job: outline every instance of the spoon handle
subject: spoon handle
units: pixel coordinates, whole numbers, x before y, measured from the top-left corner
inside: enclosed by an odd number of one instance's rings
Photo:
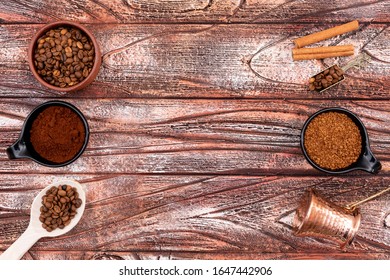
[[[28,227],[26,231],[0,256],[0,260],[17,260],[21,259],[26,252],[40,239],[40,236],[33,231],[32,228]]]

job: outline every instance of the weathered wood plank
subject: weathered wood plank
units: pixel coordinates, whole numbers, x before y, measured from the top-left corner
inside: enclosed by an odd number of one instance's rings
[[[373,60],[363,69],[352,69],[347,72],[347,79],[341,84],[321,94],[309,92],[307,85],[308,78],[328,65],[336,63],[343,66],[351,57],[331,58],[321,61],[303,61],[293,62],[291,57],[292,39],[331,26],[327,24],[321,25],[303,24],[235,25],[119,25],[88,25],[95,34],[102,49],[104,63],[95,82],[84,90],[68,95],[77,98],[240,98],[278,98],[321,99],[331,98],[350,99],[385,99],[389,98],[390,78],[390,30],[387,24],[364,24],[359,31],[324,42],[329,45],[352,44],[356,46],[356,55],[363,51],[369,54]],[[35,97],[57,97],[65,94],[49,90],[39,85],[30,72],[26,60],[27,47],[30,39],[41,25],[21,25],[0,25],[0,41],[2,45],[0,52],[0,97],[14,97],[18,98]]]
[[[352,20],[357,18],[363,21],[387,21],[390,8],[388,1],[376,1],[364,0],[356,1],[350,0],[344,1],[338,0],[330,2],[316,1],[288,1],[236,0],[232,1],[220,0],[173,0],[88,0],[83,2],[72,0],[47,1],[43,2],[38,0],[9,0],[0,2],[0,19],[6,23],[21,22],[38,23],[59,20],[71,20],[92,23],[166,23],[199,22],[219,23],[224,22],[280,23],[291,22],[318,22],[319,15],[322,22],[338,22]]]
[[[229,252],[218,253],[208,252],[165,252],[161,251],[153,252],[131,251],[132,252],[118,251],[44,251],[39,251],[31,250],[22,258],[26,260],[198,260],[283,260],[308,260],[312,259],[317,260],[358,260],[362,259],[361,253],[338,252],[320,253],[272,253],[250,252],[241,253]],[[390,253],[384,253],[364,252],[364,260],[390,260]]]
[[[390,101],[324,101],[288,100],[282,101],[262,100],[261,102],[253,100],[215,100],[211,103],[207,100],[153,100],[123,99],[119,100],[67,99],[83,112],[89,121],[91,133],[90,142],[84,155],[74,163],[66,167],[52,169],[41,166],[29,160],[8,160],[5,153],[0,154],[0,172],[25,174],[29,172],[40,173],[130,173],[187,174],[238,174],[265,175],[280,174],[289,175],[320,174],[305,161],[299,146],[301,128],[306,120],[311,114],[324,107],[343,107],[356,113],[363,121],[368,129],[372,149],[382,163],[383,167],[382,174],[388,174],[390,170],[389,143],[389,128],[383,125],[390,121]],[[17,139],[25,116],[37,105],[46,100],[38,99],[0,99],[0,140],[4,149]]]
[[[27,227],[31,202],[40,189],[54,180],[69,178],[80,180],[85,186],[87,193],[87,206],[85,215],[78,226],[68,235],[39,241],[23,258],[30,259],[361,259],[390,259],[390,205],[389,194],[362,206],[362,224],[354,244],[344,253],[325,240],[295,237],[291,231],[291,218],[299,200],[308,187],[313,187],[338,204],[343,205],[363,198],[388,186],[390,165],[389,149],[390,91],[389,1],[348,1],[316,2],[312,1],[210,0],[191,1],[177,0],[87,0],[82,2],[71,0],[41,1],[12,0],[0,2],[0,141],[3,150],[0,157],[0,253],[18,238]],[[103,52],[104,64],[96,81],[85,90],[70,94],[63,94],[40,87],[30,73],[26,60],[27,47],[31,37],[44,23],[64,19],[86,23],[96,36]],[[358,172],[338,177],[319,174],[305,162],[299,147],[299,134],[303,123],[310,114],[321,108],[339,105],[359,114],[368,129],[373,151],[382,162],[383,170],[376,176]],[[62,97],[80,108],[88,118],[92,134],[87,151],[77,162],[65,168],[49,169],[29,161],[9,161],[4,151],[17,138],[25,116],[37,105],[49,99]],[[343,65],[350,58],[328,59],[321,61],[293,62],[291,58],[292,39],[355,19],[361,22],[360,30],[320,43],[326,45],[355,44],[357,53],[366,51],[373,59],[365,68],[349,70],[346,82],[321,95],[308,92],[305,86],[308,77],[334,62]]]
[[[43,239],[31,248],[31,257],[36,258],[92,258],[90,250],[96,254],[109,253],[127,258],[136,257],[140,251],[140,258],[154,258],[158,257],[185,258],[226,258],[246,255],[255,258],[389,258],[390,242],[390,224],[388,224],[390,201],[389,194],[367,203],[361,207],[363,219],[356,241],[345,254],[328,241],[317,239],[296,237],[292,234],[291,225],[294,210],[302,196],[309,187],[313,187],[335,203],[342,205],[361,199],[388,186],[390,177],[382,177],[305,177],[261,176],[257,177],[239,176],[150,176],[114,175],[105,176],[91,175],[70,175],[62,176],[32,175],[20,176],[12,174],[3,174],[0,178],[3,187],[0,191],[0,250],[5,250],[27,227],[29,206],[35,196],[43,186],[56,179],[69,178],[77,179],[85,186],[87,201],[85,213],[78,226],[65,236]],[[143,252],[154,252],[143,256]]]

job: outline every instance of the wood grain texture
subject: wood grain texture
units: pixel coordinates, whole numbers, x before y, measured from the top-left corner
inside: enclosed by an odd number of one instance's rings
[[[83,1],[69,0],[41,1],[37,0],[0,0],[0,253],[17,239],[27,227],[31,202],[40,189],[56,180],[67,179],[79,180],[86,187],[87,201],[85,214],[77,227],[66,236],[42,239],[25,255],[25,259],[340,259],[390,259],[390,193],[362,206],[362,223],[355,241],[347,251],[341,251],[328,240],[294,237],[291,226],[294,211],[306,190],[312,187],[337,204],[343,205],[359,200],[387,187],[390,182],[390,89],[390,2],[368,0],[348,1],[242,0],[87,0]],[[95,35],[102,51],[103,64],[97,79],[83,91],[66,94],[49,90],[39,85],[30,72],[27,62],[27,47],[34,34],[46,23],[65,19],[84,23]],[[305,120],[319,109],[336,106],[346,108],[357,114],[367,127],[373,151],[384,167],[378,175],[356,172],[338,176],[327,176],[313,169],[305,160],[299,147],[300,131]],[[88,119],[91,135],[86,152],[74,163],[66,167],[52,169],[41,166],[29,160],[9,160],[4,150],[18,138],[24,119],[35,106],[52,99],[68,101],[80,109]],[[349,69],[343,83],[321,94],[309,92],[306,84],[309,77],[326,67],[336,63],[342,66],[352,58],[343,58],[295,62],[291,61],[292,39],[356,19],[360,22],[359,30],[319,43],[312,46],[354,44],[356,54],[365,53],[372,59],[365,67]]]
[[[324,60],[298,61],[294,62],[290,54],[293,47],[292,39],[313,32],[322,30],[333,25],[295,24],[243,25],[171,25],[124,25],[103,24],[88,26],[96,36],[103,53],[103,65],[95,82],[85,90],[71,94],[72,97],[97,98],[257,98],[324,99],[328,98],[349,99],[387,99],[389,95],[390,81],[390,30],[388,24],[362,24],[359,31],[346,34],[317,45],[328,45],[351,44],[355,45],[355,58],[359,53],[366,52],[371,58],[370,63],[360,69],[354,68],[347,71],[347,78],[339,85],[320,94],[308,91],[308,78],[326,67],[334,64],[345,65],[352,57],[329,58]],[[42,87],[32,75],[27,64],[27,47],[33,35],[42,25],[0,25],[0,41],[2,45],[0,52],[0,97],[14,97],[18,98],[35,97],[56,97],[65,95]]]
[[[356,113],[366,125],[370,136],[372,149],[384,166],[380,174],[389,174],[390,169],[389,146],[389,127],[382,125],[390,120],[390,101],[294,101],[215,100],[211,103],[206,100],[149,100],[127,99],[115,100],[67,99],[84,113],[89,121],[91,133],[90,142],[84,155],[73,164],[66,167],[52,169],[41,166],[29,160],[9,160],[4,152],[0,156],[0,171],[24,174],[29,172],[46,173],[122,173],[197,174],[236,174],[249,175],[280,174],[287,175],[320,174],[305,161],[299,146],[301,128],[306,120],[311,114],[324,107],[343,107]],[[17,100],[13,99],[1,99],[0,104],[0,131],[2,144],[6,147],[12,144],[18,137],[25,116],[37,105],[46,100],[36,99]]]
[[[222,23],[226,22],[237,23],[278,23],[283,24],[287,22],[317,22],[320,18],[321,22],[341,22],[356,19],[366,22],[373,21],[380,22],[387,21],[390,8],[389,2],[384,0],[378,1],[369,0],[357,1],[349,0],[345,1],[337,0],[329,2],[311,0],[307,1],[283,0],[270,1],[256,0],[199,0],[195,1],[181,0],[87,0],[82,2],[75,0],[42,1],[38,0],[6,0],[0,2],[0,19],[5,23],[21,22],[37,23],[60,20],[71,20],[90,23],[178,23],[183,22]]]
[[[101,255],[105,253],[125,258],[135,257],[140,252],[139,258],[149,258],[142,252],[153,251],[160,257],[182,258],[225,258],[248,253],[251,258],[310,258],[310,255],[334,258],[355,258],[359,252],[368,258],[379,257],[389,259],[390,238],[389,229],[384,222],[389,214],[390,201],[387,195],[362,206],[362,223],[356,240],[347,252],[342,252],[327,241],[318,239],[295,237],[290,230],[294,211],[300,199],[309,187],[313,187],[341,206],[383,189],[389,184],[389,177],[366,177],[342,178],[315,176],[298,177],[268,176],[253,177],[243,176],[182,176],[84,175],[73,177],[85,185],[87,198],[86,210],[80,224],[67,235],[55,238],[45,238],[38,242],[30,251],[31,258],[79,258],[80,251],[87,252],[82,258],[93,258],[92,254]],[[56,179],[61,179],[69,176],[27,175],[23,177],[12,175],[1,175],[1,184],[5,186],[0,192],[0,250],[4,249],[20,235],[27,226],[29,205],[42,186]],[[55,251],[54,256],[47,252]]]
[[[149,252],[135,251],[128,252],[120,251],[68,251],[64,253],[63,251],[28,251],[22,259],[29,260],[114,260],[197,260],[195,259],[204,260],[288,260],[358,260],[362,259],[362,253],[334,252],[330,254],[318,253],[270,253],[248,252],[239,253],[231,252],[214,253],[212,252],[179,252],[147,251]],[[389,253],[380,253],[364,252],[364,260],[389,260]]]

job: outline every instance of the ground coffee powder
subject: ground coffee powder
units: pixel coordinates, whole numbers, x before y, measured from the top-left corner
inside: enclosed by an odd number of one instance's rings
[[[82,147],[85,139],[85,128],[81,119],[77,114],[67,107],[59,106],[50,106],[42,111],[33,122],[30,132],[30,140],[34,149],[40,156],[49,161],[56,163],[63,163],[68,161],[75,157]]]
[[[312,120],[307,127],[304,136],[304,146],[307,153],[311,160],[324,169],[335,170],[345,168],[356,162],[360,155],[362,150],[362,139],[359,128],[357,126],[346,114],[335,112],[327,112],[319,115]]]

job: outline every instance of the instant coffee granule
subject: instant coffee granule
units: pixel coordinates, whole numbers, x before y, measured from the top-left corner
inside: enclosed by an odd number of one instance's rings
[[[67,107],[59,106],[50,106],[42,111],[33,122],[30,132],[30,140],[34,149],[42,158],[55,163],[63,163],[68,161],[75,157],[82,147],[86,136],[85,128],[82,120],[76,113]]]
[[[358,126],[346,114],[335,112],[325,112],[315,117],[307,126],[304,136],[304,147],[309,157],[313,161],[319,166],[325,169],[334,170],[345,168],[356,162],[360,155],[362,150],[362,138]]]
[[[49,232],[57,228],[62,229],[70,223],[77,213],[77,209],[82,205],[82,201],[79,196],[77,189],[68,185],[64,185],[56,187],[54,186],[50,188],[42,198],[42,205],[40,208],[40,215],[39,219],[42,223],[42,227],[46,229]]]
[[[43,36],[38,39],[36,48],[34,52],[34,64],[38,74],[48,83],[54,86],[63,88],[73,86],[83,81],[91,73],[94,63],[95,49],[91,39],[79,29],[65,26],[47,31]]]

